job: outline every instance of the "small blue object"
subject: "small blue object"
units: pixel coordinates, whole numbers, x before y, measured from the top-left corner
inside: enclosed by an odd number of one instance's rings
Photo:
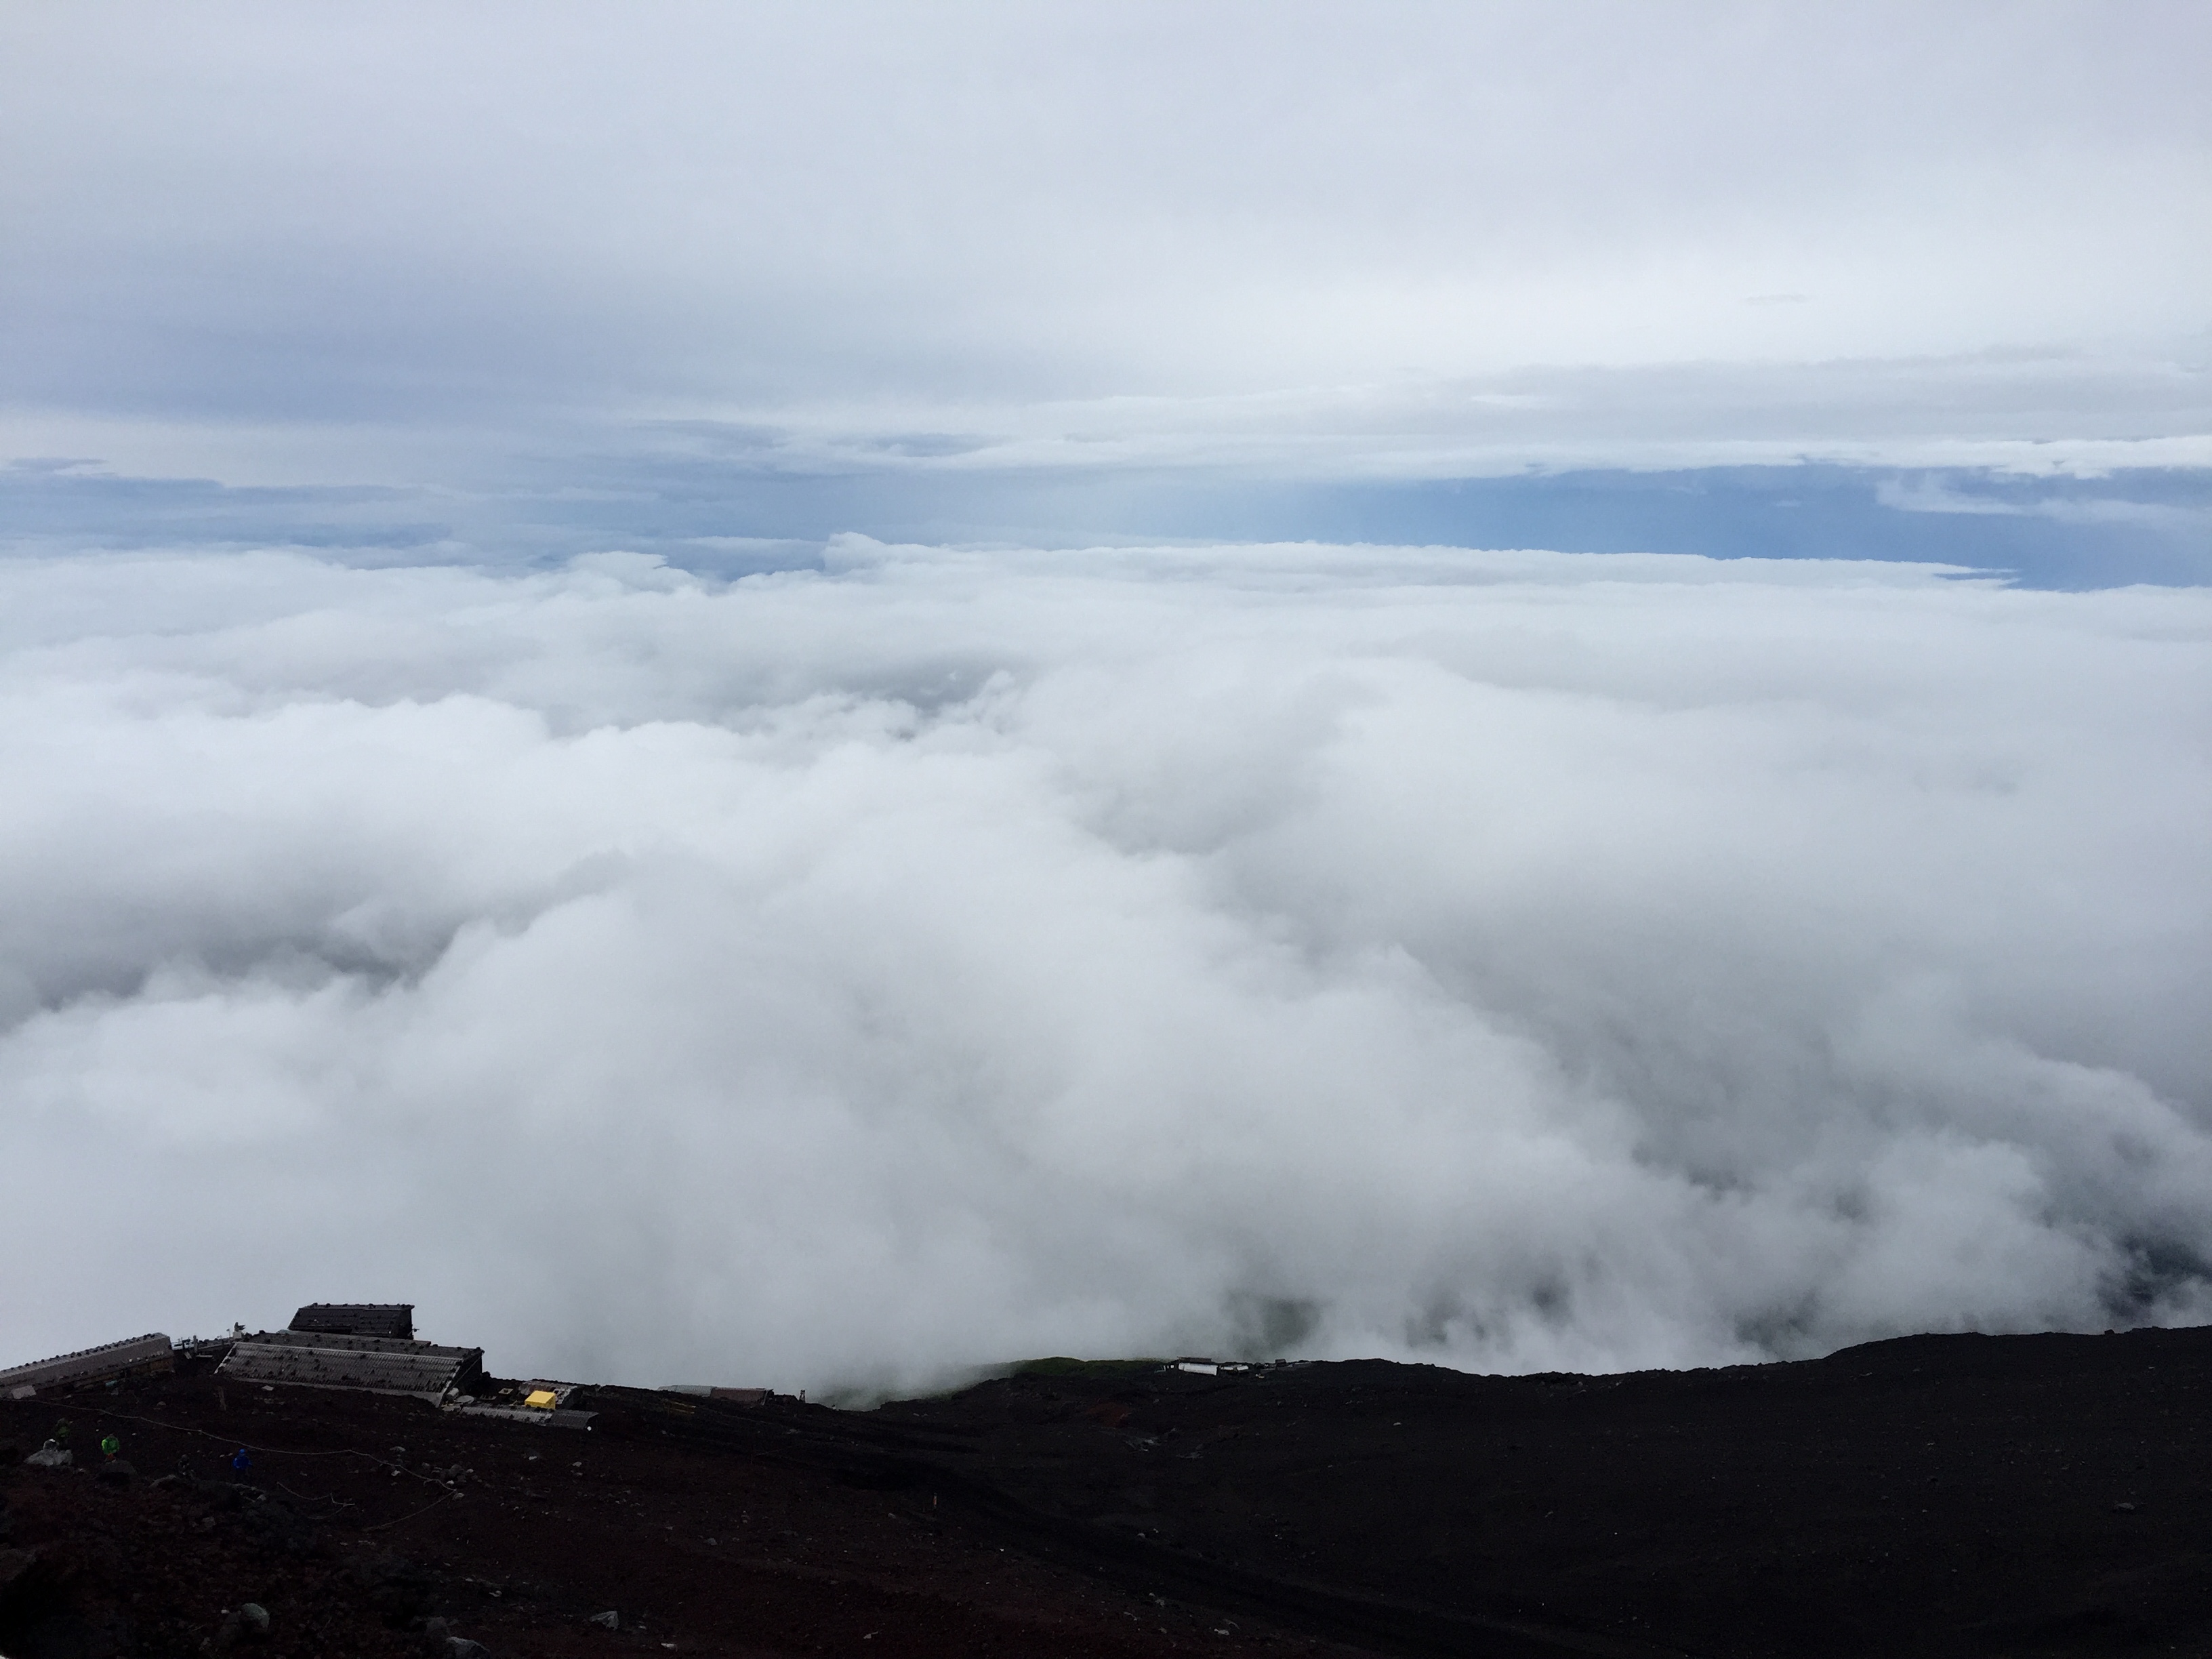
[[[230,1466],[235,1470],[242,1471],[251,1467],[251,1460],[246,1449],[240,1448],[230,1460]]]

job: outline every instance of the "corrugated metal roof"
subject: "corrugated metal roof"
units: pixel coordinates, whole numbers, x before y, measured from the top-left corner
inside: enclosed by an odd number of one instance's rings
[[[24,1387],[47,1388],[73,1382],[98,1380],[131,1370],[167,1369],[173,1361],[171,1340],[166,1334],[150,1334],[0,1370],[0,1393]]]
[[[270,1346],[380,1352],[414,1353],[428,1352],[457,1354],[481,1353],[482,1350],[440,1346],[410,1340],[325,1334],[290,1329],[257,1333],[236,1340]]]
[[[298,1310],[289,1326],[294,1331],[407,1340],[414,1338],[413,1304],[309,1304]]]
[[[391,1340],[322,1337],[304,1332],[266,1333],[239,1340],[217,1370],[217,1376],[238,1382],[353,1389],[419,1397],[437,1404],[455,1390],[466,1390],[481,1375],[482,1351]]]

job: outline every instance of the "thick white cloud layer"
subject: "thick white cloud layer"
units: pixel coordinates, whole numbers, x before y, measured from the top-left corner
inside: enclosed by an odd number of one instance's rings
[[[498,1368],[620,1378],[909,1387],[979,1361],[1047,1351],[1381,1352],[1480,1367],[1620,1367],[1799,1353],[1904,1329],[2079,1326],[2212,1317],[2212,1078],[2200,1018],[2212,957],[2202,829],[2211,818],[2212,592],[2015,592],[1910,568],[1316,547],[988,556],[840,542],[826,569],[715,586],[619,554],[536,575],[343,568],[285,554],[26,561],[0,566],[0,1157],[6,1278],[0,1324],[23,1354],[141,1329],[275,1321],[307,1298],[412,1298],[434,1334],[486,1342]]]

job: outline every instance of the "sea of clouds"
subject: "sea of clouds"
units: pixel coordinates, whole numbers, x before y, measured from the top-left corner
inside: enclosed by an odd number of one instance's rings
[[[0,1236],[9,1360],[139,1331],[280,1323],[306,1299],[412,1299],[430,1335],[483,1344],[500,1372],[900,1390],[1038,1352],[1381,1354],[1480,1369],[1626,1368],[1809,1354],[1883,1334],[2212,1319],[2212,591],[2024,592],[1920,567],[1305,546],[981,553],[842,539],[814,569],[716,582],[619,553],[544,572],[354,568],[287,551],[21,558],[0,564]]]

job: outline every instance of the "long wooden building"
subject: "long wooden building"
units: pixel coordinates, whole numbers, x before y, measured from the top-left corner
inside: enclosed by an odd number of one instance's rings
[[[26,1398],[39,1392],[60,1388],[82,1387],[125,1376],[169,1371],[174,1364],[172,1339],[162,1334],[149,1334],[0,1370],[0,1398]]]
[[[215,1374],[219,1379],[236,1382],[341,1389],[416,1397],[437,1405],[481,1388],[483,1351],[398,1339],[288,1330],[260,1333],[237,1340]]]

